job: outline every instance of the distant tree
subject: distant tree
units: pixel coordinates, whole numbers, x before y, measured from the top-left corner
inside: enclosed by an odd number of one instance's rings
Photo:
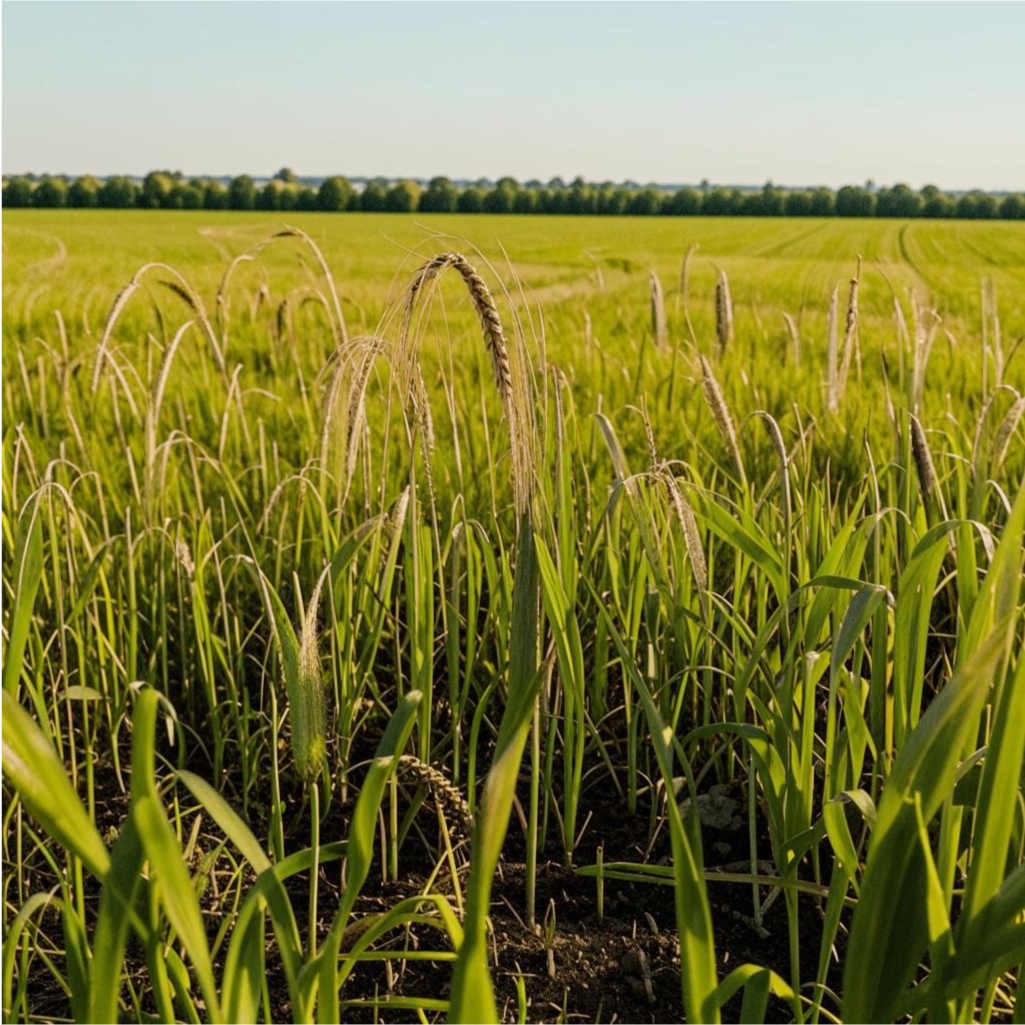
[[[556,176],[549,180],[546,187],[550,190],[560,190],[566,188],[564,180],[560,177]]]
[[[883,217],[897,217],[904,218],[921,216],[923,204],[921,196],[904,183],[899,183],[890,188],[881,189],[876,196],[876,216]]]
[[[253,179],[247,175],[240,175],[232,179],[228,187],[228,208],[232,210],[253,210],[255,207],[256,191]]]
[[[276,180],[288,183],[294,183],[298,181],[296,174],[290,167],[282,167],[274,176],[274,180]]]
[[[763,215],[768,216],[783,216],[785,209],[786,194],[779,188],[775,186],[770,182],[767,182],[762,191]]]
[[[13,177],[3,185],[3,207],[28,207],[32,205],[32,185],[25,177]]]
[[[385,211],[392,212],[407,213],[417,210],[420,194],[419,186],[411,180],[405,180],[395,184],[387,193],[385,199]]]
[[[629,190],[621,186],[613,189],[608,201],[608,214],[617,216],[625,214],[627,210],[631,194]]]
[[[160,208],[170,210],[179,210],[183,209],[183,202],[182,187],[179,185],[172,185],[170,189],[161,198]]]
[[[427,188],[420,197],[418,208],[421,212],[430,213],[450,213],[456,210],[458,199],[458,191],[452,182],[446,177],[435,177],[429,183]]]
[[[138,199],[138,205],[144,208],[155,209],[169,206],[169,198],[175,185],[175,181],[172,175],[165,171],[153,171],[145,176]]]
[[[576,215],[594,214],[596,207],[596,199],[595,190],[582,179],[579,175],[571,184],[565,195],[565,205],[566,213]]]
[[[819,187],[814,190],[811,195],[811,215],[817,217],[832,216],[836,214],[835,203],[835,195],[830,189],[823,187]]]
[[[324,179],[318,190],[318,208],[325,212],[340,212],[346,210],[354,190],[347,178],[340,176],[334,176]]]
[[[290,183],[282,183],[280,179],[277,181],[278,189],[278,193],[277,198],[279,210],[284,212],[295,210],[300,189],[296,184]]]
[[[279,198],[282,191],[280,179],[273,179],[265,184],[262,188],[257,191],[254,205],[256,209],[264,211],[276,211],[280,209],[280,205]]]
[[[32,205],[39,208],[58,208],[66,205],[67,189],[65,182],[58,178],[44,177],[32,194]]]
[[[93,177],[88,175],[80,177],[68,188],[67,197],[67,206],[77,208],[92,208],[97,206],[97,199],[100,186],[98,181]]]
[[[864,189],[856,186],[844,186],[836,193],[835,208],[837,216],[846,217],[869,217],[873,215],[875,208],[875,196]]]
[[[203,188],[203,208],[209,210],[223,210],[228,208],[228,192],[220,182],[211,180],[204,183]]]
[[[976,215],[978,219],[997,219],[999,216],[999,205],[996,198],[992,194],[986,193],[978,193],[976,200]]]
[[[1025,220],[1025,198],[1017,194],[1009,194],[1001,201],[999,209],[999,214],[1002,219],[1009,220]]]
[[[612,183],[606,182],[593,187],[593,211],[596,215],[603,216],[608,216],[614,214],[613,205],[613,198],[615,194],[615,189]]]
[[[724,188],[715,188],[704,195],[701,207],[701,214],[708,216],[720,216],[727,215],[730,211],[730,195]]]
[[[731,199],[731,205],[735,214],[738,213],[743,216],[758,216],[762,214],[763,210],[762,193],[747,192],[739,193],[739,204],[737,199]]]
[[[380,212],[386,210],[387,192],[386,183],[380,179],[375,179],[367,184],[360,195],[360,209],[365,212]]]
[[[959,219],[974,219],[976,216],[976,206],[975,197],[971,194],[964,194],[957,198],[953,205],[953,215]]]
[[[459,196],[458,201],[457,208],[460,213],[478,213],[482,212],[485,193],[481,188],[474,186],[470,186],[462,191]]]
[[[812,211],[812,195],[809,191],[793,190],[786,193],[784,206],[786,216],[793,217],[801,217],[810,216]]]
[[[514,179],[505,178],[497,182],[494,187],[484,194],[483,207],[484,212],[498,214],[511,213],[518,186]]]
[[[661,195],[654,188],[644,188],[633,193],[628,202],[626,213],[635,216],[651,216],[660,212],[661,202]]]
[[[123,176],[115,176],[105,180],[98,192],[97,197],[98,204],[101,208],[112,209],[125,209],[135,207],[138,203],[138,186],[130,178]]]
[[[202,188],[194,182],[181,182],[173,187],[171,197],[175,208],[189,210],[202,209],[204,201],[204,196]]]
[[[681,188],[671,195],[667,197],[663,205],[663,213],[678,216],[693,216],[699,213],[701,205],[701,198],[698,192],[690,188]]]
[[[994,197],[988,194],[976,191],[960,196],[955,205],[954,216],[964,219],[995,219],[998,215],[998,206]]]
[[[317,191],[310,187],[301,187],[296,190],[294,210],[309,212],[318,210],[318,195]],[[353,191],[353,198],[358,201],[358,194]]]
[[[548,214],[557,215],[566,213],[566,191],[564,187],[555,189],[545,188],[539,192],[537,198],[538,212]]]
[[[516,214],[532,214],[537,212],[537,191],[530,188],[519,188],[514,196],[512,212]]]
[[[943,218],[953,216],[953,205],[949,197],[940,191],[938,187],[930,184],[923,187],[920,193],[922,204],[922,216],[928,218]]]

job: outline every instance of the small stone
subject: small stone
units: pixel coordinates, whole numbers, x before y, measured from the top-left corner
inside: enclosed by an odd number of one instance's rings
[[[742,821],[737,814],[739,803],[727,795],[728,788],[723,784],[716,784],[706,793],[697,796],[697,810],[700,822],[703,827],[724,831],[734,831],[740,828]],[[688,797],[680,805],[681,814],[686,816],[690,809],[691,801]]]

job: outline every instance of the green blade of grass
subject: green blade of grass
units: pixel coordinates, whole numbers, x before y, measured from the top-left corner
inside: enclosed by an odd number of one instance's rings
[[[993,676],[1006,645],[1006,629],[996,630],[935,698],[899,753],[880,800],[857,908],[852,925],[844,976],[843,1018],[850,1021],[893,1021],[927,942],[925,872],[913,797],[920,796],[922,819],[928,824],[952,787],[955,768],[966,737],[973,730]]]
[[[101,880],[105,879],[110,867],[110,857],[106,847],[72,787],[61,762],[37,725],[6,689],[2,696],[3,720],[3,771],[30,812],[49,835],[82,861],[91,874]]]

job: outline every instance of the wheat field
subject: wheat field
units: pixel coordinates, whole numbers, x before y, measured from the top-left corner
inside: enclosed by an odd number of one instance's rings
[[[1025,950],[1025,617],[1021,590],[1025,531],[1025,223],[829,219],[288,215],[30,210],[3,212],[4,1021],[1013,1022]]]

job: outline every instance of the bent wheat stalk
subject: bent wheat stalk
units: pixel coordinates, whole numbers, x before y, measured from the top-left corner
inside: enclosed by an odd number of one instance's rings
[[[227,374],[223,351],[200,298],[183,275],[167,264],[154,261],[143,266],[117,295],[108,313],[99,345],[91,383],[91,390],[94,395],[98,389],[105,363],[110,360],[109,345],[114,328],[130,299],[139,288],[143,279],[150,271],[159,270],[171,274],[175,280],[160,282],[183,300],[193,311],[209,341],[220,373]]]
[[[474,818],[464,932],[453,974],[449,1015],[452,1022],[491,1022],[499,1020],[487,960],[487,925],[492,884],[506,835],[522,758],[540,684],[538,665],[540,573],[531,512],[532,476],[526,432],[529,419],[526,398],[517,398],[505,332],[491,291],[474,266],[460,253],[450,252],[433,257],[419,268],[408,291],[399,357],[416,376],[418,368],[410,332],[416,303],[428,284],[450,267],[462,276],[479,319],[486,351],[490,357],[495,383],[509,426],[513,458],[513,481],[517,518],[517,554],[513,586],[507,699],[491,764]]]

